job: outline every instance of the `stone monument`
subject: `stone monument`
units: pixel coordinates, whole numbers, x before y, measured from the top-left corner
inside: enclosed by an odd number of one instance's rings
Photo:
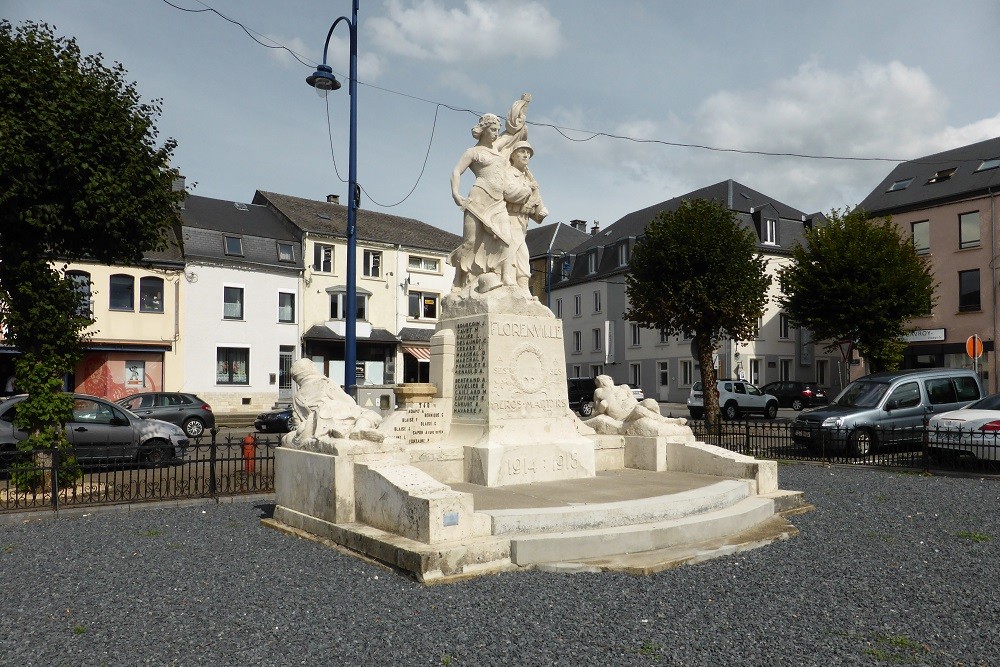
[[[541,222],[547,215],[539,184],[527,166],[534,156],[525,121],[531,97],[526,93],[510,107],[505,120],[485,113],[471,131],[476,143],[462,154],[451,175],[451,193],[463,216],[463,243],[448,257],[456,272],[451,293],[442,300],[441,317],[431,341],[431,382],[398,386],[398,408],[386,417],[360,406],[305,358],[293,363],[295,430],[284,437],[275,462],[276,506],[272,526],[304,536],[317,536],[415,574],[422,582],[468,576],[546,562],[659,549],[677,544],[735,535],[773,519],[779,502],[792,502],[778,490],[776,464],[697,442],[683,419],[663,418],[655,401],[637,402],[626,384],[616,387],[609,376],[598,377],[595,416],[583,423],[568,406],[563,323],[528,291],[529,264],[525,236],[529,222]],[[475,493],[502,494],[507,486],[553,483],[562,490],[564,480],[585,499],[589,483],[606,490],[589,496],[600,500],[476,510]],[[627,470],[659,490],[648,497],[606,502],[608,478]],[[670,495],[677,483],[654,476],[695,473],[705,488]],[[469,170],[475,177],[466,197],[461,194],[461,178]],[[783,522],[771,531],[778,537],[792,530]],[[762,533],[758,529],[752,539],[759,545]]]
[[[465,467],[467,482],[491,486],[594,476],[594,446],[566,402],[565,352],[562,323],[528,291],[529,264],[525,236],[528,221],[541,222],[547,214],[537,182],[527,166],[535,151],[527,141],[526,114],[531,95],[525,94],[510,107],[502,134],[498,116],[484,114],[471,132],[477,143],[462,154],[451,176],[452,197],[463,212],[463,242],[448,260],[457,269],[452,293],[443,300],[441,321],[434,337],[440,342],[442,354],[432,361],[432,381],[441,389],[441,397],[451,410],[450,439],[466,448]],[[460,195],[460,178],[467,169],[476,176],[467,198]]]

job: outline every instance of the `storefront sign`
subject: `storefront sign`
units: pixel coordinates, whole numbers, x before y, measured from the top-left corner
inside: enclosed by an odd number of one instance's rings
[[[939,329],[933,329],[915,330],[908,333],[902,337],[903,342],[914,343],[942,341],[946,340],[946,329],[941,328]]]

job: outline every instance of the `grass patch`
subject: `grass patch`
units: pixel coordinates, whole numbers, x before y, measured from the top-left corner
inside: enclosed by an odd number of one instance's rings
[[[904,635],[875,636],[876,646],[865,649],[865,653],[880,661],[895,664],[905,664],[910,665],[923,663],[922,658],[932,650],[925,645]]]
[[[137,534],[142,537],[157,537],[162,536],[166,533],[164,531],[157,529],[149,529],[151,530],[141,531]]]
[[[992,536],[973,531],[959,531],[956,535],[960,538],[979,543],[986,542],[993,540]]]
[[[83,625],[78,624],[76,625],[75,625],[73,629],[73,633],[76,635],[80,635],[84,634],[87,630]]]
[[[644,656],[653,658],[658,656],[662,649],[662,647],[659,643],[646,641],[639,647],[639,654]]]
[[[452,664],[453,660],[452,656],[448,654],[444,654],[441,658],[441,665],[444,667],[448,667]]]

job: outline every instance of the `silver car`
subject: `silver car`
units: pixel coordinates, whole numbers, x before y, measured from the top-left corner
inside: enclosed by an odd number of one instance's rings
[[[118,459],[140,463],[155,464],[183,456],[189,439],[179,426],[155,419],[143,419],[124,408],[104,399],[81,394],[74,394],[74,405],[71,421],[66,424],[66,431],[76,457],[80,462]],[[27,438],[28,433],[15,427],[13,423],[18,404],[26,399],[28,395],[19,395],[0,401],[0,462],[11,460],[19,442]]]

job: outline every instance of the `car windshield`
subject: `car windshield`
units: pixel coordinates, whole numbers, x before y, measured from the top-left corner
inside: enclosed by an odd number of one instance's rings
[[[991,395],[969,404],[965,409],[994,410],[1000,410],[1000,393]]]
[[[867,381],[855,381],[847,386],[835,400],[833,404],[844,407],[875,407],[888,390],[889,384]]]

